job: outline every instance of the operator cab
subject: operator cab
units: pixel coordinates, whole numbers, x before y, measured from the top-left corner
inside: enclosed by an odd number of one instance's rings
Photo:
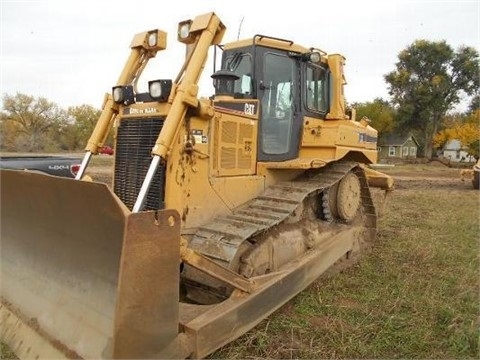
[[[304,116],[324,119],[329,110],[329,72],[325,59],[321,53],[295,45],[291,41],[260,35],[256,35],[253,39],[241,41],[225,47],[222,58],[222,70],[218,71],[213,75],[216,95],[229,95],[236,99],[257,99],[260,105],[259,124],[258,161],[283,161],[293,159],[298,157],[303,128],[303,120]]]

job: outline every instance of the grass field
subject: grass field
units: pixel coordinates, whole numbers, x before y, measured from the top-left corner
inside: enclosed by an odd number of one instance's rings
[[[479,318],[479,237],[480,195],[469,183],[460,181],[458,170],[433,163],[428,164],[397,166],[384,171],[395,177],[397,186],[379,223],[378,239],[372,250],[355,266],[329,278],[322,278],[244,336],[214,353],[209,358],[248,359],[324,359],[367,358],[390,359],[398,358],[433,359],[479,359]],[[111,157],[97,157],[91,167],[101,169],[111,163]],[[12,355],[2,345],[2,359]],[[100,170],[100,177],[106,179],[108,175]]]
[[[371,253],[355,266],[333,277],[319,280],[248,334],[213,354],[211,358],[339,359],[350,358],[381,358],[454,359],[479,358],[479,192],[472,189],[471,184],[459,181],[458,170],[428,164],[398,166],[385,171],[397,179],[397,188],[392,195],[384,216],[380,219],[378,240]]]

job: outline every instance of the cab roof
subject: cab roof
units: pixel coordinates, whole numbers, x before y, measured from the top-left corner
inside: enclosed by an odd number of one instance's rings
[[[250,46],[259,45],[279,49],[289,51],[301,53],[307,53],[313,50],[294,43],[293,41],[271,37],[272,36],[260,35],[256,35],[252,38],[246,39],[231,42],[224,44],[224,49],[228,50]]]

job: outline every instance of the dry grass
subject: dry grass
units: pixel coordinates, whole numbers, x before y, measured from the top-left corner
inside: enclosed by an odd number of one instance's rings
[[[1,342],[0,343],[0,359],[7,359],[11,360],[18,359],[13,352],[9,349],[7,345]]]
[[[356,266],[334,277],[317,282],[252,331],[213,354],[211,358],[254,358],[296,359],[379,358],[462,359],[479,357],[479,193],[461,181],[454,169],[425,165],[409,165],[389,170],[393,177],[402,176],[379,225],[378,241],[372,252]]]

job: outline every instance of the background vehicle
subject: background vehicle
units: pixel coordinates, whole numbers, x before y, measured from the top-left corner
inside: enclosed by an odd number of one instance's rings
[[[166,33],[156,29],[136,35],[131,44],[131,53],[112,93],[106,97],[103,112],[86,147],[86,154],[75,181],[9,171],[2,171],[2,277],[3,317],[6,321],[4,340],[22,357],[147,358],[201,358],[244,333],[296,295],[333,265],[355,262],[361,250],[375,238],[377,214],[369,186],[393,190],[393,179],[366,166],[377,161],[376,132],[365,119],[356,122],[353,111],[346,111],[343,95],[343,56],[303,47],[287,40],[261,35],[224,45],[221,69],[213,74],[216,91],[212,99],[199,99],[197,82],[204,67],[210,45],[219,45],[226,27],[213,12],[179,23],[178,39],[187,45],[187,56],[176,80],[150,80],[148,93],[139,92],[135,86],[148,60],[166,47]],[[112,126],[115,132],[115,160],[112,192],[105,184],[82,180],[87,173],[90,158],[100,150]]]
[[[472,168],[468,169],[464,169],[460,170],[460,176],[462,181],[466,180],[471,181],[474,189],[479,189],[480,187],[480,158],[477,162]]]
[[[0,169],[27,170],[58,176],[74,178],[80,168],[82,158],[59,156],[0,156]]]
[[[473,168],[473,175],[472,184],[474,189],[480,189],[480,159],[479,159]]]

